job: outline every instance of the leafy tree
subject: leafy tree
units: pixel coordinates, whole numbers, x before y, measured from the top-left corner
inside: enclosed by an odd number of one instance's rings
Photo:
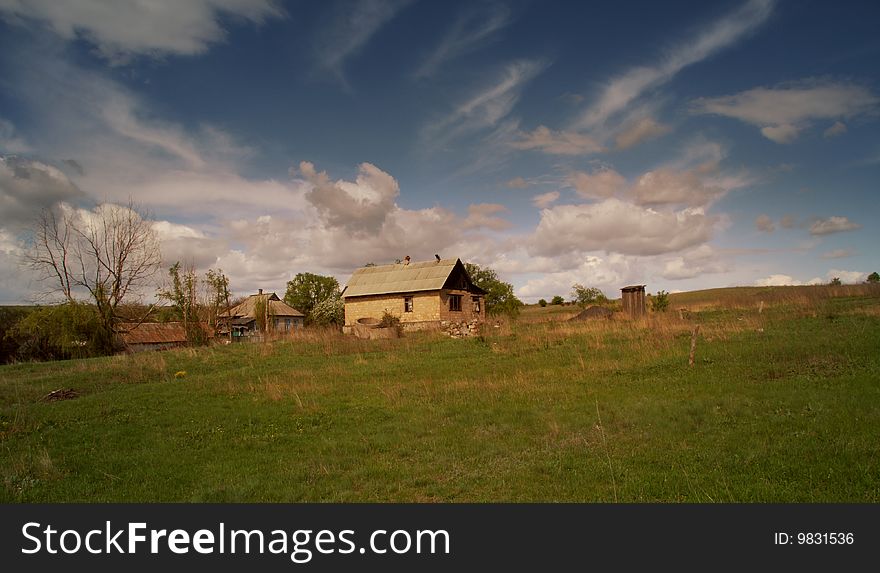
[[[664,290],[659,290],[655,296],[651,298],[651,306],[653,311],[658,312],[665,312],[668,308],[670,304],[669,293]]]
[[[839,277],[836,277],[832,278],[829,284],[831,286],[838,286],[842,285],[841,279]]]
[[[578,283],[577,283],[572,286],[572,298],[575,303],[583,307],[584,307],[590,304],[607,302],[607,298],[601,290],[595,287],[585,287]]]
[[[341,296],[335,295],[318,302],[312,310],[311,315],[313,324],[322,326],[341,325],[344,323],[344,305]]]
[[[313,322],[312,312],[317,304],[327,299],[340,296],[339,282],[333,277],[308,273],[299,273],[288,283],[284,301],[291,306],[304,314],[306,323],[309,324]]]
[[[880,283],[880,274],[879,274],[875,271],[868,275],[867,280],[868,283]]]
[[[512,318],[518,316],[523,304],[514,294],[512,285],[499,279],[496,271],[487,267],[481,267],[472,263],[465,263],[465,267],[474,284],[487,292],[485,299],[486,312],[490,315],[506,314]]]
[[[543,308],[544,307],[548,306],[546,305],[548,304],[546,300],[542,298],[538,301],[538,305]]]
[[[559,295],[555,295],[552,299],[550,304],[555,305],[563,305],[565,301],[563,297]]]
[[[29,314],[16,324],[7,335],[15,338],[19,344],[18,354],[21,359],[53,360],[90,357],[106,354],[106,349],[113,347],[113,332],[105,327],[97,308],[93,305],[76,302],[67,303],[39,308]]]
[[[181,266],[178,260],[169,270],[169,275],[171,282],[171,286],[159,290],[158,297],[169,302],[184,325],[188,343],[198,345],[207,343],[207,336],[200,323],[199,316],[201,306],[197,298],[197,293],[199,285],[199,279],[193,267],[189,265],[181,271]]]
[[[222,269],[210,269],[206,272],[205,279],[205,285],[207,293],[208,324],[216,331],[218,330],[218,318],[221,313],[227,311],[231,308],[230,303],[229,278],[223,273]],[[231,340],[231,328],[227,325],[230,338]]]

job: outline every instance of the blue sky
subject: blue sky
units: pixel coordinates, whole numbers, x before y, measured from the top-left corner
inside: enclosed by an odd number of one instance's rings
[[[880,267],[877,254],[880,168],[880,36],[876,32],[880,7],[870,2],[777,2],[766,0],[719,2],[443,2],[378,0],[312,3],[259,0],[0,2],[0,302],[26,302],[39,285],[16,265],[27,240],[27,223],[41,208],[65,205],[84,214],[101,203],[133,200],[153,215],[166,263],[191,260],[199,269],[223,268],[240,294],[260,288],[279,291],[296,272],[332,274],[344,282],[357,265],[432,258],[435,253],[491,266],[527,301],[569,294],[573,282],[599,287],[612,296],[624,284],[645,283],[651,292],[739,285],[826,282],[836,276],[855,283]]]

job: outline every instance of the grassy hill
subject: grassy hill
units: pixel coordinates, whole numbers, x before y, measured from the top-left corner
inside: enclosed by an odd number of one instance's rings
[[[411,335],[398,340],[363,341],[318,330],[287,340],[63,362],[0,366],[0,501],[469,501],[880,502],[880,294],[875,290],[782,291],[748,290],[674,294],[671,311],[634,322],[623,318],[573,323],[561,320],[578,308],[528,310],[521,321],[489,325],[481,339],[455,340],[432,334]],[[695,366],[687,366],[692,331],[700,324]],[[76,391],[74,399],[46,401],[47,393],[63,388]]]

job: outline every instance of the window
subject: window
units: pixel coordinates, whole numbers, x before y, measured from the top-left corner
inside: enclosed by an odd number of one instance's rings
[[[406,296],[408,297],[404,297],[404,312],[410,313],[413,312],[413,297],[411,296]]]
[[[449,295],[449,307],[450,311],[461,311],[462,309],[461,305],[462,301],[462,295]]]
[[[473,310],[476,314],[481,312],[481,301],[480,297],[476,296],[474,296],[472,298]]]

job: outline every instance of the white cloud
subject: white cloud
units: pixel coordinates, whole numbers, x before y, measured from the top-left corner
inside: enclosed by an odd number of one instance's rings
[[[31,151],[31,147],[17,134],[14,125],[10,122],[0,117],[0,153],[17,154],[27,153]]]
[[[659,137],[671,131],[671,127],[660,123],[650,117],[645,117],[632,122],[624,127],[622,131],[615,136],[615,142],[618,150],[628,149],[645,141]]]
[[[522,177],[518,176],[507,181],[505,184],[506,187],[514,189],[523,189],[529,187],[529,182]]]
[[[29,0],[25,2],[17,0],[0,0],[0,10],[9,20],[23,25],[32,20],[46,23],[55,33],[66,40],[83,39],[93,43],[104,57],[113,60],[139,54],[158,56],[169,54],[192,55],[206,52],[210,44],[223,41],[226,34],[220,24],[221,15],[232,15],[259,24],[270,18],[282,17],[284,13],[278,4],[271,0],[167,0],[98,2],[94,0]]]
[[[839,278],[843,284],[855,284],[863,282],[867,279],[868,273],[860,271],[851,271],[836,269],[830,269],[826,275],[826,277],[829,281],[834,278]]]
[[[611,198],[597,203],[582,205],[562,205],[542,210],[540,221],[530,241],[530,252],[537,255],[552,256],[568,252],[602,251],[633,255],[653,255],[675,252],[707,242],[711,237],[715,218],[708,216],[700,209],[686,209],[679,211],[660,211],[631,204],[615,198]]]
[[[549,192],[537,195],[532,198],[532,201],[535,206],[541,209],[547,208],[559,199],[560,195],[558,191]]]
[[[760,127],[764,136],[778,143],[791,143],[802,130],[809,126],[810,120],[849,118],[873,112],[877,108],[880,99],[866,87],[859,84],[810,79],[800,82],[785,84],[773,88],[759,87],[738,94],[713,98],[701,98],[694,101],[692,107],[694,113],[719,115],[734,118]],[[831,128],[832,136],[843,132],[836,125]]]
[[[505,4],[490,3],[469,5],[461,15],[460,15],[435,49],[420,66],[415,75],[419,79],[433,76],[440,67],[447,62],[474,50],[486,43],[498,32],[510,24],[512,20],[510,10]]]
[[[35,219],[41,209],[51,207],[61,202],[79,201],[85,198],[85,194],[58,168],[38,161],[14,156],[4,157],[0,155],[0,226],[17,228]]]
[[[708,245],[701,245],[698,247],[690,250],[677,257],[667,260],[660,274],[663,278],[671,280],[680,280],[698,277],[707,274],[728,272],[731,268],[719,259],[718,254]]]
[[[847,132],[847,125],[840,121],[836,121],[835,123],[824,131],[823,135],[827,138],[835,137],[843,134]]]
[[[704,28],[700,33],[667,51],[664,58],[652,66],[642,66],[631,69],[611,80],[604,88],[597,102],[584,112],[576,125],[580,128],[592,129],[601,126],[613,116],[623,111],[646,92],[668,82],[684,68],[706,59],[724,48],[733,44],[765,22],[772,11],[774,2],[767,0],[750,0],[737,9]]]
[[[800,132],[800,128],[790,124],[779,124],[781,125],[766,126],[761,129],[761,133],[767,138],[779,144],[787,144],[793,142],[798,136]]]
[[[317,210],[327,225],[331,227],[341,227],[352,233],[375,232],[382,228],[389,213],[396,207],[395,201],[400,192],[398,182],[390,175],[370,163],[361,163],[356,181],[352,182],[341,180],[332,182],[326,172],[317,172],[310,162],[300,162],[300,173],[313,186],[306,194],[306,198]]]
[[[755,221],[755,225],[756,229],[763,232],[772,233],[775,229],[775,225],[773,221],[767,214],[762,214],[757,217]]]
[[[592,137],[572,131],[554,131],[542,125],[531,132],[521,132],[518,138],[510,143],[514,148],[522,150],[538,150],[546,154],[565,155],[585,155],[603,151],[603,147]]]
[[[578,171],[572,173],[568,178],[568,182],[581,197],[592,199],[606,199],[612,197],[626,188],[626,179],[620,174],[614,170],[609,168],[601,168],[590,173]]]
[[[823,235],[854,230],[861,228],[860,224],[850,221],[847,217],[839,216],[832,216],[827,218],[815,220],[810,226],[810,234],[815,235]]]
[[[316,36],[315,49],[318,66],[333,75],[338,81],[347,86],[343,69],[346,61],[357,54],[379,30],[383,26],[409,4],[411,0],[363,0],[359,2],[344,2],[336,6],[337,13],[331,25],[324,29]]]
[[[782,274],[774,274],[765,278],[759,279],[754,282],[754,286],[799,286],[805,283],[791,277],[793,276]]]
[[[422,136],[428,145],[435,147],[442,147],[461,136],[467,134],[495,127],[510,114],[516,104],[525,85],[533,79],[546,68],[546,62],[535,60],[520,60],[507,65],[491,85],[485,87],[462,103],[444,118],[429,124],[423,129]]]

